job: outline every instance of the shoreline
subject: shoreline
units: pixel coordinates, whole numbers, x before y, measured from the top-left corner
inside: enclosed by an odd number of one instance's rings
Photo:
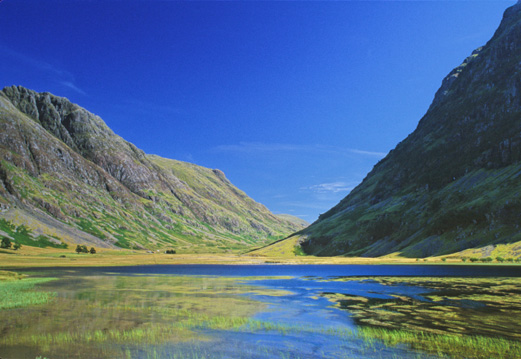
[[[520,263],[504,262],[475,263],[463,262],[458,258],[447,257],[444,262],[441,257],[434,257],[425,259],[407,258],[395,256],[375,258],[353,257],[321,257],[307,256],[279,257],[232,254],[217,254],[205,253],[183,254],[144,253],[120,250],[105,250],[101,249],[95,254],[77,254],[69,250],[57,249],[45,249],[30,247],[26,247],[18,251],[4,250],[0,251],[0,269],[32,268],[45,267],[105,267],[151,265],[199,265],[203,264],[220,265],[449,265],[488,266],[492,265],[507,266],[521,265]]]

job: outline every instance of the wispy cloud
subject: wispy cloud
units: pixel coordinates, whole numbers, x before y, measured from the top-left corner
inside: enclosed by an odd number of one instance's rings
[[[2,45],[0,45],[0,49],[4,55],[9,56],[18,60],[32,67],[41,71],[52,73],[59,76],[66,77],[70,77],[73,75],[65,71],[61,70],[57,68],[46,62],[21,53]]]
[[[302,145],[278,143],[248,142],[240,142],[239,144],[229,145],[223,145],[215,147],[213,151],[221,152],[236,153],[261,154],[279,152],[301,152],[321,154],[331,154],[351,156],[356,155],[382,158],[387,154],[383,152],[363,150],[362,149],[344,148],[332,146],[316,145]]]
[[[349,149],[350,152],[356,154],[378,157],[382,158],[386,156],[387,154],[388,153],[374,151],[370,151],[355,149]]]
[[[309,190],[316,193],[329,193],[348,192],[352,190],[353,186],[345,182],[339,182],[332,182],[319,184],[301,188],[301,189],[305,190]]]
[[[64,86],[73,90],[83,95],[86,95],[86,93],[71,82],[67,81],[60,81],[60,83]]]
[[[85,91],[79,88],[75,83],[74,75],[70,72],[59,68],[47,62],[19,52],[0,44],[0,51],[2,55],[14,59],[18,62],[33,69],[51,76],[57,83],[83,95],[86,95]]]

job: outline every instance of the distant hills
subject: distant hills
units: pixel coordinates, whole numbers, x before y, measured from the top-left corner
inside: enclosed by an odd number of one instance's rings
[[[275,215],[234,186],[221,171],[147,154],[116,134],[97,116],[64,98],[47,93],[40,93],[21,87],[11,86],[0,91],[0,215],[0,235],[16,237],[13,225],[27,224],[37,247],[44,243],[52,243],[56,245],[77,243],[108,247],[147,249],[174,247],[179,252],[213,252],[236,251],[265,244],[303,228],[305,224],[292,217]]]
[[[484,46],[476,50],[445,78],[425,116],[421,119],[416,129],[382,160],[377,163],[361,184],[337,205],[322,215],[309,227],[288,240],[294,243],[297,236],[302,249],[307,253],[322,256],[379,256],[395,253],[410,257],[422,257],[452,253],[479,247],[478,253],[489,256],[498,246],[505,245],[510,255],[521,256],[521,6],[519,2],[505,11],[503,20],[491,40]]]

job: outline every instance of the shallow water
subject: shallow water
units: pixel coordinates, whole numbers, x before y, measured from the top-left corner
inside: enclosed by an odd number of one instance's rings
[[[521,278],[521,266],[382,266],[311,265],[293,266],[278,265],[246,266],[187,265],[173,266],[153,266],[92,268],[41,269],[32,272],[40,276],[53,277],[57,280],[40,285],[38,290],[57,292],[57,298],[51,303],[9,310],[0,311],[0,357],[4,359],[46,357],[50,359],[73,358],[297,358],[435,358],[434,354],[418,352],[405,346],[389,347],[378,341],[364,341],[356,336],[356,329],[368,318],[378,322],[379,315],[373,304],[384,304],[402,318],[421,305],[430,305],[431,315],[436,316],[436,308],[474,313],[480,304],[488,308],[491,304],[471,294],[481,293],[500,277]],[[446,293],[446,287],[436,286],[428,278],[444,278],[449,281],[472,276],[484,277],[483,283],[475,281],[466,298],[456,298]],[[517,283],[505,282],[499,294],[515,294]],[[495,325],[509,327],[508,319],[494,315]],[[385,281],[377,279],[382,276],[395,278]],[[443,330],[450,330],[452,324],[448,321]],[[435,296],[440,293],[446,295],[440,300]],[[409,303],[407,309],[400,300]],[[404,323],[397,321],[398,329]],[[489,292],[485,300],[491,301]],[[417,275],[426,279],[418,281]],[[363,305],[355,301],[363,299]],[[459,322],[457,328],[463,330]]]

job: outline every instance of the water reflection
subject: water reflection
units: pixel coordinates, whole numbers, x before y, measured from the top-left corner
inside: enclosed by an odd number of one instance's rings
[[[355,335],[359,324],[380,325],[429,329],[444,332],[465,332],[470,326],[463,325],[465,320],[475,320],[480,314],[483,325],[473,325],[485,334],[518,336],[518,331],[511,328],[521,312],[521,306],[515,297],[520,279],[482,279],[394,277],[357,277],[336,275],[346,270],[332,266],[318,270],[323,276],[309,276],[310,268],[279,268],[277,276],[259,276],[260,268],[236,268],[239,276],[207,275],[208,266],[175,268],[184,275],[166,273],[173,269],[159,266],[142,269],[73,269],[39,273],[44,276],[56,276],[58,280],[41,285],[39,290],[57,291],[57,299],[50,304],[0,311],[0,353],[2,358],[34,358],[44,356],[51,359],[72,358],[254,358],[428,358],[437,356],[414,351],[403,345],[390,347],[379,342],[363,340]],[[214,272],[229,273],[231,265]],[[484,316],[484,309],[493,311],[493,315]],[[191,268],[194,275],[185,274]]]

